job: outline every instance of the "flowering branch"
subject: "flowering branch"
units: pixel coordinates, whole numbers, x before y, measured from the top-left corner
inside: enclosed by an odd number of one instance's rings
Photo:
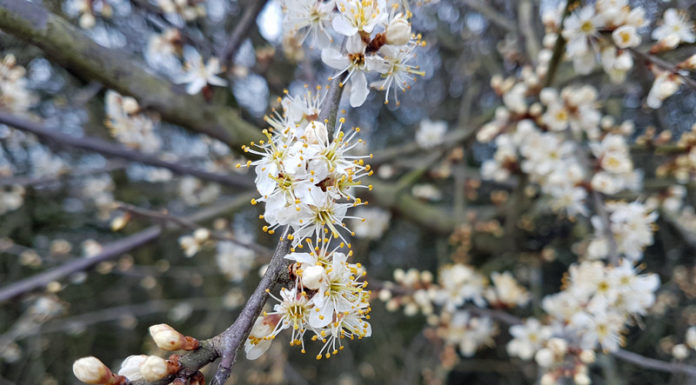
[[[235,187],[250,187],[252,184],[250,180],[244,176],[231,174],[220,174],[198,169],[183,165],[162,160],[154,156],[95,138],[87,137],[76,137],[63,133],[56,127],[49,127],[0,111],[0,122],[35,135],[61,145],[96,152],[108,157],[119,158],[141,163],[152,166],[164,168],[178,174],[195,176],[205,180]]]

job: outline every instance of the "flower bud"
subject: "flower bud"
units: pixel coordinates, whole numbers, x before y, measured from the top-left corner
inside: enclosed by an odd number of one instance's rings
[[[305,129],[305,133],[306,139],[309,144],[317,144],[328,143],[328,134],[326,126],[322,123],[317,121],[312,121]]]
[[[555,385],[557,384],[556,380],[552,374],[548,373],[547,373],[543,375],[540,382],[541,385]]]
[[[159,348],[167,351],[184,350],[196,350],[200,345],[196,339],[185,336],[167,324],[156,324],[158,325],[153,325],[148,329],[151,335],[156,344]]]
[[[546,348],[543,348],[538,351],[535,356],[535,360],[536,362],[539,366],[544,368],[549,367],[553,364],[554,360],[553,353],[552,351]]]
[[[311,290],[315,290],[319,289],[324,281],[325,274],[323,267],[314,265],[316,266],[311,266],[303,270],[302,275],[302,285],[306,288]]]
[[[123,110],[128,114],[133,114],[139,111],[139,107],[137,102],[134,98],[130,97],[124,97],[122,100]]]
[[[411,35],[411,26],[409,22],[404,18],[402,14],[398,14],[387,26],[385,31],[387,43],[394,45],[404,45],[408,43],[410,39]]]
[[[143,362],[147,359],[148,355],[130,355],[122,362],[121,367],[118,372],[119,375],[124,376],[131,382],[139,381],[143,379],[140,369]]]
[[[585,349],[587,350],[582,350],[582,351],[579,356],[580,359],[583,363],[588,364],[594,363],[596,359],[596,355],[594,351],[593,350],[589,350]]]
[[[562,356],[566,354],[567,348],[567,343],[564,339],[558,338],[553,338],[551,339],[550,339],[547,346],[554,354],[558,356]]]
[[[573,379],[576,385],[589,385],[591,384],[591,380],[587,374],[582,372],[575,374],[575,375]]]
[[[156,356],[149,356],[144,360],[140,366],[140,371],[143,379],[147,381],[154,381],[159,380],[169,375],[169,366],[167,360]]]
[[[81,358],[75,361],[73,365],[73,373],[78,380],[87,384],[106,384],[111,382],[113,375],[109,368],[98,359],[95,357],[92,356]]]
[[[672,354],[675,359],[679,360],[683,360],[687,358],[689,354],[688,348],[683,344],[676,344],[672,349]]]
[[[687,345],[696,350],[696,326],[692,326],[687,330],[686,337],[686,341]]]
[[[204,228],[200,228],[196,230],[195,230],[193,234],[194,239],[200,243],[204,242],[210,238],[211,234],[209,230]]]
[[[690,70],[696,70],[696,54],[694,54],[679,64],[678,67],[683,68]]]

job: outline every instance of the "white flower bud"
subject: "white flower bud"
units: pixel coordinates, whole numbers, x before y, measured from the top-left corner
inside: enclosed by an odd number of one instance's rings
[[[94,27],[96,23],[96,21],[95,16],[88,12],[83,14],[82,14],[79,20],[79,24],[81,28],[86,29],[90,29]]]
[[[141,374],[143,378],[147,381],[156,381],[161,379],[169,375],[168,368],[168,364],[166,360],[157,356],[148,356],[142,363],[140,367]]]
[[[319,289],[324,281],[325,274],[324,267],[314,265],[307,268],[302,271],[302,285],[306,288],[311,290],[315,290]]]
[[[543,375],[540,382],[541,385],[556,385],[557,383],[553,375],[549,373],[547,373]]]
[[[672,349],[672,354],[675,359],[679,360],[683,360],[687,358],[689,354],[688,348],[683,344],[676,344]]]
[[[582,350],[582,351],[579,356],[580,359],[583,363],[588,364],[594,363],[596,359],[596,355],[594,351],[593,350],[589,350],[585,349],[587,350]]]
[[[78,380],[87,384],[105,384],[111,379],[112,374],[108,367],[95,357],[92,356],[81,358],[75,361],[73,365],[73,373]]]
[[[432,273],[429,271],[422,271],[420,275],[421,282],[426,283],[426,284],[432,282],[434,278]]]
[[[149,327],[149,332],[155,343],[160,349],[167,351],[173,351],[182,349],[186,343],[186,339],[185,336],[167,324],[157,324]]]
[[[410,39],[411,35],[411,26],[409,22],[404,18],[402,14],[397,14],[394,18],[387,26],[385,31],[387,43],[394,45],[404,45],[408,43]]]
[[[312,121],[305,129],[305,135],[307,143],[312,144],[317,144],[328,143],[328,134],[326,126],[322,123],[317,121]]]
[[[554,360],[554,357],[553,353],[550,349],[544,348],[538,351],[535,356],[535,360],[536,362],[539,366],[544,368],[549,367],[553,364]]]
[[[404,308],[404,314],[407,316],[415,316],[418,312],[418,306],[414,303],[408,303]]]
[[[133,114],[137,112],[139,108],[137,101],[134,98],[130,97],[124,97],[122,100],[123,110],[128,114]]]
[[[148,355],[130,355],[122,362],[121,367],[118,372],[118,374],[126,377],[129,381],[133,382],[138,381],[143,379],[140,371],[140,367],[143,362],[147,359]]]
[[[580,372],[580,373],[575,374],[574,379],[573,377],[574,381],[577,385],[590,385],[591,381],[588,375],[585,373]]]
[[[553,338],[548,341],[547,347],[557,356],[562,356],[566,354],[567,348],[567,343],[564,339],[558,338]]]
[[[686,341],[687,345],[696,350],[696,326],[692,326],[687,330],[686,337]]]
[[[379,299],[384,302],[385,302],[391,299],[392,295],[390,290],[386,289],[382,289],[379,293]]]
[[[200,243],[201,243],[209,239],[211,235],[210,231],[208,229],[202,228],[198,228],[193,234],[194,239]]]

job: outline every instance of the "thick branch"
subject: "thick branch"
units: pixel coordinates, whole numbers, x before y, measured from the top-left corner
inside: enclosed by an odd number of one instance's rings
[[[0,122],[16,128],[33,134],[61,145],[96,152],[108,157],[124,159],[167,169],[177,174],[190,175],[209,181],[236,187],[252,187],[252,181],[247,177],[240,175],[215,173],[161,160],[155,156],[147,154],[102,140],[89,137],[76,137],[62,133],[55,127],[49,127],[0,111]]]
[[[42,49],[48,58],[73,71],[86,79],[99,81],[109,88],[134,97],[145,107],[159,112],[164,120],[177,124],[196,132],[205,134],[222,141],[236,150],[242,145],[261,138],[260,132],[253,126],[241,119],[238,113],[226,106],[207,105],[201,96],[192,96],[185,94],[181,88],[149,72],[125,51],[103,48],[65,20],[49,12],[37,3],[20,0],[0,0],[0,29]]]

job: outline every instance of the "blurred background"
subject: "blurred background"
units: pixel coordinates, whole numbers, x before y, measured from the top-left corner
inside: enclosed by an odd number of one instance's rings
[[[72,361],[93,354],[115,369],[126,355],[158,351],[146,333],[149,325],[166,322],[188,335],[207,339],[229,326],[260,278],[259,273],[277,239],[261,231],[260,208],[249,205],[254,189],[219,184],[149,166],[56,145],[0,125],[0,276],[0,288],[70,262],[101,253],[104,246],[154,228],[162,231],[153,240],[93,267],[0,302],[0,384],[73,384]],[[495,271],[511,271],[532,294],[532,305],[518,311],[519,317],[538,314],[540,297],[558,290],[568,265],[577,259],[573,247],[592,230],[587,220],[571,221],[544,210],[544,201],[523,198],[509,185],[481,181],[479,166],[494,153],[491,145],[477,143],[468,133],[490,120],[500,100],[488,84],[494,74],[511,75],[535,60],[543,36],[542,13],[559,5],[555,0],[444,0],[413,4],[413,29],[427,41],[414,60],[426,74],[399,96],[400,104],[384,104],[382,93],[371,93],[362,108],[347,109],[346,121],[359,128],[368,146],[360,151],[375,153],[374,193],[369,198],[367,229],[356,232],[354,261],[366,264],[376,294],[382,282],[392,280],[395,269],[427,271],[436,274],[440,265],[455,262],[472,263],[486,276]],[[267,354],[255,361],[240,360],[233,369],[230,384],[532,384],[537,380],[536,365],[509,358],[505,352],[506,326],[501,326],[495,343],[468,359],[443,347],[428,326],[427,316],[389,307],[377,298],[373,299],[372,338],[349,344],[339,356],[319,362],[279,339]],[[164,55],[153,37],[177,28],[185,57],[199,54],[205,59],[219,52],[253,1],[205,0],[191,5],[193,14],[166,11],[176,5],[137,0],[47,0],[35,2],[68,21],[101,46],[118,51],[166,79],[175,80],[183,73],[180,62]],[[215,87],[205,96],[210,104],[227,106],[256,128],[264,127],[263,116],[276,106],[285,89],[301,93],[305,85],[322,85],[333,72],[320,61],[320,53],[283,40],[281,2],[270,0],[260,10],[225,75],[230,87]],[[646,251],[644,263],[663,280],[656,307],[627,337],[627,349],[667,360],[687,327],[696,324],[696,216],[686,208],[682,216],[671,221],[660,218],[655,243]],[[26,89],[35,96],[27,115],[41,116],[45,125],[70,135],[83,135],[115,141],[106,125],[108,89],[88,74],[67,70],[30,43],[0,29],[0,57],[14,56],[17,66],[25,67]],[[652,82],[648,71],[638,64],[625,84],[612,85],[601,70],[580,77],[563,65],[557,74],[557,84],[585,83],[596,86],[607,115],[635,121],[636,137],[650,130],[669,130],[676,138],[696,123],[696,93],[684,88],[655,112],[641,105]],[[233,166],[243,159],[221,142],[154,117],[151,134],[159,143],[147,151],[169,161],[218,173],[247,176]],[[598,384],[694,384],[677,375],[651,372],[603,355],[593,369]],[[195,218],[199,224],[258,247],[252,249],[230,241],[207,242],[192,256],[187,256],[179,240],[193,231],[154,214],[164,211],[179,218]],[[442,121],[449,141],[433,149],[421,150],[414,141],[420,126]],[[650,21],[671,6],[696,14],[695,1],[630,1],[645,8]],[[646,185],[663,183],[651,171],[664,157],[645,151],[634,154],[637,168],[644,168]],[[85,3],[90,3],[95,16],[85,16]]]

